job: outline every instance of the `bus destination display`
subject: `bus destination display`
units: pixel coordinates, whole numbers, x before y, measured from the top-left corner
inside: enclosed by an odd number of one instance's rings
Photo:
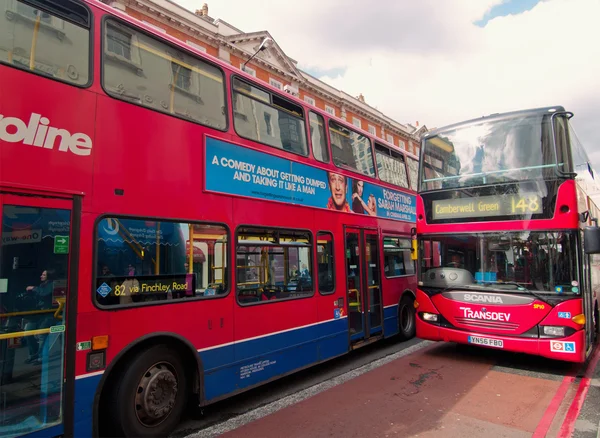
[[[437,220],[463,218],[473,218],[495,216],[507,216],[537,214],[542,212],[542,198],[537,194],[530,193],[526,194],[522,194],[487,196],[474,198],[458,199],[449,199],[438,201],[433,201],[432,205],[433,211],[432,220]]]

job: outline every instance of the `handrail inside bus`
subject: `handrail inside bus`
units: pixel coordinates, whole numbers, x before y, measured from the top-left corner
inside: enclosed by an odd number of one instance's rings
[[[0,333],[0,340],[10,339],[14,339],[24,337],[36,335],[46,334],[50,334],[52,328],[46,328],[42,329],[29,330],[18,332],[4,333]]]
[[[66,301],[64,298],[55,298],[58,304],[58,308],[54,309],[32,310],[28,311],[12,312],[0,314],[0,318],[6,318],[16,316],[23,316],[36,315],[50,313],[54,313],[54,317],[57,319],[62,320],[62,315],[59,314],[63,311]]]

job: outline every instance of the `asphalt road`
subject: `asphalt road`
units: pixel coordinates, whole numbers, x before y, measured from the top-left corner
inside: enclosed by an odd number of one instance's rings
[[[597,375],[586,369],[587,364],[579,365],[490,349],[416,340],[404,343],[392,339],[368,346],[345,356],[295,374],[200,410],[192,409],[173,437],[244,437],[363,436],[497,436],[518,437],[571,436],[592,437],[597,432],[594,428],[597,421]],[[590,388],[582,395],[583,386]]]
[[[356,370],[365,367],[364,372],[379,365],[376,361],[388,362],[398,358],[402,354],[408,354],[425,343],[417,339],[405,342],[400,342],[395,338],[375,343],[341,357],[294,374],[201,409],[191,407],[179,428],[170,436],[174,438],[209,436],[215,436],[240,425],[249,420],[249,416],[254,419],[262,414],[266,415],[275,409],[279,409],[286,403],[292,403],[299,400],[302,396],[300,392],[313,388],[311,392],[324,390],[328,387],[342,382],[332,380],[346,374],[344,381],[353,376],[358,375]],[[275,402],[276,406],[268,406]],[[262,408],[261,412],[255,411]],[[246,417],[240,418],[245,413]]]

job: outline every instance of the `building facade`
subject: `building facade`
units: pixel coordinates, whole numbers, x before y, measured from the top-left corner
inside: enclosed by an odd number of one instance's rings
[[[199,50],[241,69],[246,62],[244,70],[258,79],[299,98],[310,105],[317,107],[370,133],[385,142],[413,154],[418,155],[420,137],[428,131],[425,125],[399,123],[366,103],[363,96],[354,97],[323,82],[298,68],[295,60],[287,56],[267,31],[246,33],[222,20],[211,18],[208,14],[208,5],[204,4],[202,9],[192,12],[169,0],[103,0],[109,5],[126,13],[158,31],[168,34]],[[255,54],[266,37],[269,42],[265,49]]]

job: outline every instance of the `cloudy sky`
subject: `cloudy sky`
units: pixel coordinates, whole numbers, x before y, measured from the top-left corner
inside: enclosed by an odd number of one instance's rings
[[[300,68],[353,95],[363,94],[368,102],[398,121],[425,124],[430,128],[492,113],[540,106],[561,105],[574,113],[573,125],[595,168],[600,172],[600,129],[595,114],[600,114],[600,26],[597,21],[600,14],[600,0],[380,0],[376,1],[338,0],[306,0],[295,2],[280,0],[207,0],[210,17],[222,19],[246,32],[268,30],[287,55],[297,60]],[[191,11],[201,8],[202,0],[176,0]]]

